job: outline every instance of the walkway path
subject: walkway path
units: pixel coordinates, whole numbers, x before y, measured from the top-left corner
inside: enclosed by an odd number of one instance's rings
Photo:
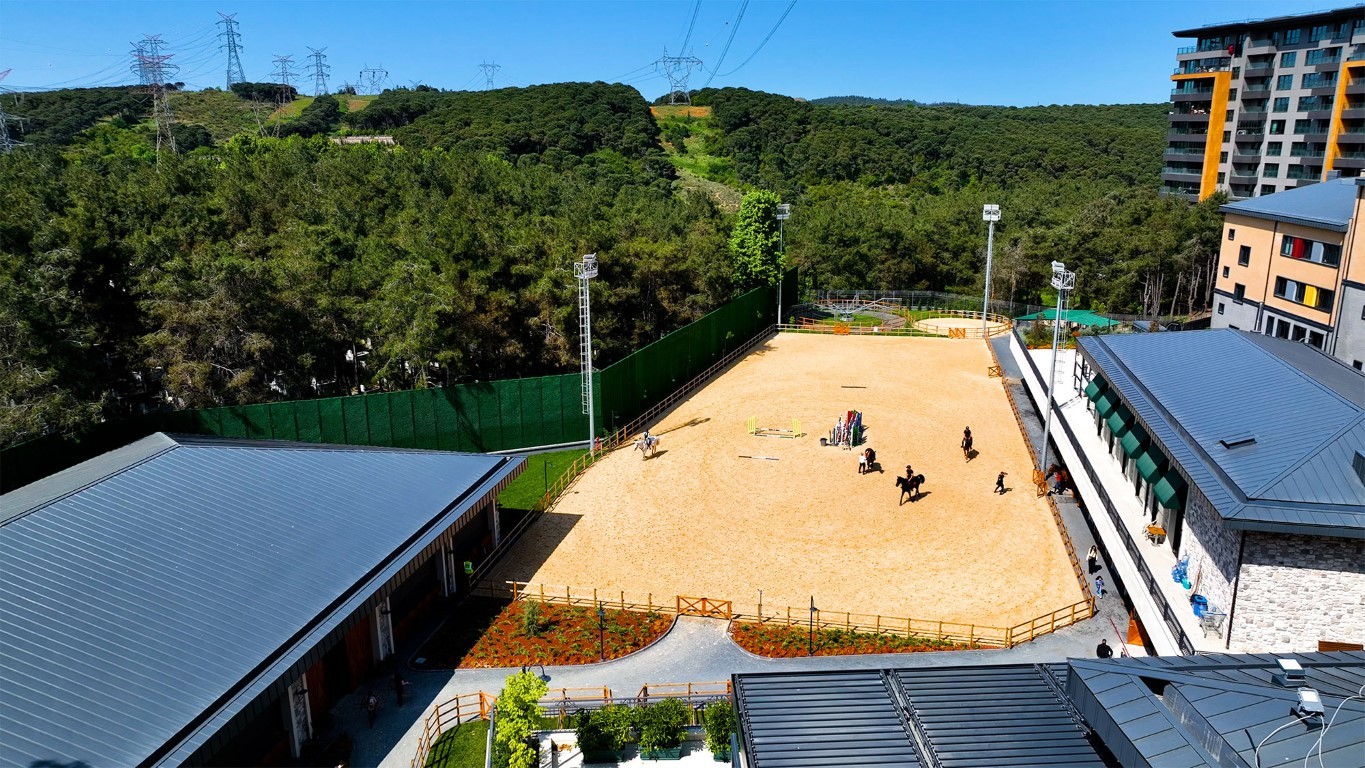
[[[550,687],[609,687],[619,695],[633,695],[643,684],[724,681],[734,673],[803,670],[826,670],[1053,662],[1072,657],[1091,658],[1100,639],[1105,637],[1118,652],[1123,641],[1115,632],[1126,628],[1128,616],[1112,580],[1110,597],[1100,601],[1098,617],[1008,650],[969,651],[782,659],[765,659],[748,654],[729,640],[724,621],[682,616],[667,636],[646,650],[621,659],[598,664],[546,668]],[[342,701],[333,712],[338,724],[354,736],[353,766],[408,767],[421,734],[423,716],[432,705],[463,693],[499,691],[511,669],[433,672],[404,671],[409,683],[405,708],[396,711],[392,691],[383,691],[381,710],[374,729],[367,729],[359,692]],[[1012,387],[1025,422],[1027,437],[1036,446],[1042,442],[1042,420],[1020,381],[1021,373],[1009,352],[1007,335],[993,340],[1006,377],[1006,385]],[[1059,498],[1063,519],[1077,551],[1083,554],[1096,540],[1077,501]],[[1107,581],[1113,578],[1107,567],[1100,571]]]

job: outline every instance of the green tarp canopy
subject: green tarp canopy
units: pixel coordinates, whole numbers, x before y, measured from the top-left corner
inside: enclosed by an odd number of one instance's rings
[[[1121,440],[1121,444],[1126,455],[1132,457],[1136,455],[1139,450],[1149,442],[1149,437],[1140,425],[1134,422],[1130,425],[1127,433],[1122,436]]]
[[[1161,506],[1175,511],[1181,507],[1181,502],[1179,497],[1186,487],[1183,480],[1175,470],[1171,469],[1164,474],[1154,487],[1154,491]]]
[[[1130,411],[1123,405],[1119,403],[1108,417],[1107,421],[1113,434],[1121,437],[1126,430],[1128,424],[1132,423],[1133,417]]]
[[[1089,400],[1096,401],[1108,388],[1103,379],[1096,377],[1090,381],[1085,388],[1084,393]]]
[[[1149,445],[1136,458],[1136,467],[1139,474],[1149,483],[1156,483],[1161,477],[1167,464],[1165,458],[1155,447]]]
[[[1111,327],[1119,325],[1119,322],[1095,313],[1089,310],[1079,309],[1069,309],[1063,311],[1062,316],[1063,322],[1076,324],[1088,327]],[[1036,313],[1017,317],[1017,321],[1054,321],[1057,315],[1056,309],[1050,309]]]
[[[1118,403],[1118,394],[1112,390],[1108,390],[1099,396],[1095,403],[1096,413],[1102,418],[1106,418],[1113,412],[1115,407]]]

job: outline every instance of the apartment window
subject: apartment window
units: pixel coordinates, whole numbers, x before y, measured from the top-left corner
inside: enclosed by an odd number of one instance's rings
[[[1300,41],[1301,29],[1291,29],[1289,30],[1285,30],[1282,34],[1282,43],[1289,45],[1296,44]]]
[[[1282,153],[1282,142],[1269,142],[1266,146],[1265,154],[1268,156],[1280,156]]]
[[[1357,34],[1365,30],[1365,18],[1360,18],[1354,21],[1354,30]]]
[[[1221,184],[1225,183],[1226,173],[1224,172],[1219,172],[1217,175],[1217,184]]]
[[[1335,298],[1333,290],[1323,288],[1277,276],[1275,283],[1274,296],[1312,308],[1324,311],[1330,311]]]
[[[1298,103],[1298,111],[1328,110],[1332,108],[1333,96],[1309,96],[1307,97],[1300,97]]]
[[[1227,232],[1227,241],[1235,241],[1235,232],[1236,232],[1235,228],[1229,228]]]
[[[1278,173],[1280,167],[1278,163],[1267,163],[1264,167],[1263,176],[1267,178],[1278,178]]]
[[[1312,121],[1307,119],[1297,119],[1294,124],[1293,133],[1300,135],[1310,133],[1312,126]],[[1295,143],[1291,148],[1291,155],[1302,150],[1304,146],[1302,143]]]
[[[1241,71],[1241,67],[1233,67],[1231,71],[1231,79],[1236,80],[1240,78]]]
[[[1296,63],[1297,52],[1286,52],[1281,54],[1280,67],[1285,68],[1294,67]]]
[[[1281,112],[1285,112],[1289,111],[1290,101],[1289,97],[1278,97],[1274,99],[1273,106],[1273,111],[1278,113]]]
[[[1225,121],[1232,121],[1234,117],[1234,110],[1228,109],[1225,113]],[[1235,95],[1231,98],[1235,99]]]
[[[1225,308],[1225,302],[1219,302],[1217,307],[1217,311],[1219,315],[1224,314]]]
[[[1235,284],[1234,289],[1233,302],[1239,304],[1243,303],[1245,296],[1245,286],[1242,284]]]
[[[1226,144],[1230,140],[1231,136],[1231,131],[1224,131],[1222,135],[1222,143]]]
[[[1285,131],[1285,124],[1286,120],[1274,120],[1270,121],[1269,133],[1273,135],[1282,135]]]
[[[1309,42],[1317,42],[1329,38],[1331,34],[1331,25],[1314,26],[1310,30]]]
[[[1358,360],[1354,360],[1352,364],[1355,369],[1360,370],[1365,370],[1365,362]],[[1361,22],[1357,22],[1358,25]]]
[[[1260,193],[1263,197],[1264,196],[1276,193],[1276,187],[1273,185],[1262,185]]]
[[[1234,101],[1237,99],[1238,89],[1236,88],[1231,88],[1229,91],[1229,101]]]
[[[1251,253],[1251,247],[1247,245],[1244,245],[1240,247],[1238,259],[1238,266],[1248,266]]]
[[[1225,265],[1222,269],[1222,277],[1227,278],[1230,276],[1230,267]]]
[[[1279,75],[1276,81],[1276,90],[1291,90],[1293,87],[1293,74]]]
[[[1336,267],[1340,265],[1341,246],[1337,244],[1323,243],[1296,237],[1286,236],[1282,239],[1281,256]]]
[[[1331,72],[1324,72],[1322,73],[1315,72],[1303,74],[1301,84],[1303,88],[1317,88],[1330,87],[1335,85],[1335,73]]]
[[[1307,52],[1306,57],[1306,65],[1314,65],[1326,62],[1332,62],[1337,60],[1341,49],[1338,47],[1317,49]]]
[[[1228,159],[1228,153],[1225,151],[1220,152],[1220,163],[1226,163]]]
[[[1325,341],[1325,336],[1322,332],[1316,331],[1309,331],[1308,343],[1316,348],[1320,350],[1323,349]]]

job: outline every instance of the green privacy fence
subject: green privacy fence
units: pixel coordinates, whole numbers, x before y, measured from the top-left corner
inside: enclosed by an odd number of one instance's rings
[[[0,450],[0,491],[5,492],[159,431],[243,438],[481,452],[512,450],[582,440],[588,432],[587,416],[581,412],[580,378],[577,374],[514,379],[430,389],[160,413],[100,424],[75,439],[55,434]],[[776,299],[774,288],[762,288],[749,293],[597,373],[595,380],[599,435],[606,435],[633,419],[773,323]],[[783,305],[797,304],[795,269],[784,277]]]

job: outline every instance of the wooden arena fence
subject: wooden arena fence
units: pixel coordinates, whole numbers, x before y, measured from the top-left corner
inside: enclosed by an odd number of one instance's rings
[[[982,328],[973,326],[963,327],[935,325],[932,321],[939,318],[955,318],[981,321],[982,313],[978,311],[944,309],[935,311],[932,317],[898,325],[861,325],[839,322],[829,323],[806,318],[797,318],[798,322],[778,324],[777,329],[782,332],[851,335],[899,336],[963,339],[979,339],[998,336],[1010,332],[1013,324],[1009,317],[988,313],[987,319],[996,324],[984,337]]]
[[[608,687],[552,688],[538,701],[547,719],[555,718],[555,726],[566,726],[565,719],[579,710],[594,710],[612,704],[642,705],[665,699],[678,699],[687,704],[690,712],[710,702],[730,698],[732,690],[730,681],[713,682],[647,683],[632,695],[619,695]],[[423,768],[430,756],[432,747],[444,733],[459,725],[478,720],[490,720],[494,717],[496,695],[480,691],[461,695],[433,704],[424,717],[417,747],[410,761],[410,768]]]
[[[504,586],[482,585],[478,591],[489,596],[570,606],[677,615],[703,616],[747,623],[805,628],[812,625],[812,614],[807,607],[775,607],[759,603],[753,611],[737,610],[733,601],[706,597],[638,595],[625,592],[509,581]],[[813,624],[818,629],[920,638],[992,648],[1009,648],[1088,618],[1094,614],[1086,586],[1087,600],[1063,607],[1009,627],[827,610],[815,610]]]

